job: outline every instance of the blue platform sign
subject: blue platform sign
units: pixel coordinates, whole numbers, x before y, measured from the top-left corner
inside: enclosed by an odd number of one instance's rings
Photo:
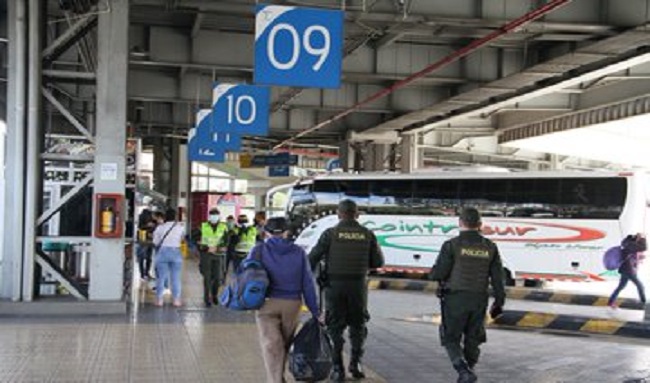
[[[326,165],[326,170],[328,171],[332,171],[336,169],[340,169],[341,167],[341,162],[339,158],[333,158],[329,160]]]
[[[342,62],[344,11],[326,10],[287,6],[259,5],[256,10],[254,82],[260,84],[324,88],[336,88],[340,86]]]
[[[269,113],[270,91],[268,87],[264,87],[238,84],[215,83],[213,87],[213,95],[212,99],[213,113],[213,124],[212,128],[214,132],[227,133],[233,133],[239,135],[248,135],[267,136],[269,127]]]
[[[228,133],[214,132],[213,127],[214,120],[212,110],[200,110],[197,116],[197,126],[189,131],[188,138],[188,159],[191,161],[214,162],[224,162],[225,158],[226,151],[239,151],[241,148],[241,136],[233,133]]]
[[[275,165],[273,166],[269,166],[268,171],[268,176],[271,177],[288,177],[290,174],[290,166],[284,165]]]

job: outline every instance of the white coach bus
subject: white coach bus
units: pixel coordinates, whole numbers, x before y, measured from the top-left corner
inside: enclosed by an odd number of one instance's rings
[[[458,213],[463,206],[475,206],[483,215],[483,234],[497,243],[501,252],[509,279],[600,281],[617,274],[604,270],[601,258],[605,250],[619,243],[627,233],[648,232],[650,217],[648,203],[648,178],[646,173],[562,172],[473,173],[451,172],[403,174],[344,174],[323,176],[297,182],[290,191],[285,213],[292,223],[297,244],[309,251],[316,243],[322,232],[337,223],[336,206],[341,199],[354,199],[361,211],[360,222],[375,233],[386,257],[385,272],[428,272],[434,263],[443,242],[458,234]]]

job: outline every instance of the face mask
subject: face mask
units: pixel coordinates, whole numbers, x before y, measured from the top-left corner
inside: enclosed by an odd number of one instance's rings
[[[220,219],[220,215],[210,215],[209,218],[209,222],[214,224],[218,223]]]
[[[243,227],[245,227],[248,223],[248,221],[239,221],[238,224]]]
[[[228,228],[228,229],[232,229],[234,226],[234,222],[228,222],[226,223]]]

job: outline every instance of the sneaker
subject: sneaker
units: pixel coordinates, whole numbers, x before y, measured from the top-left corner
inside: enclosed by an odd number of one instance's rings
[[[161,299],[156,299],[155,303],[154,301],[154,306],[158,307],[162,307],[163,305],[163,300]]]
[[[182,305],[182,301],[179,299],[175,299],[173,302],[173,306],[176,307],[181,307]]]

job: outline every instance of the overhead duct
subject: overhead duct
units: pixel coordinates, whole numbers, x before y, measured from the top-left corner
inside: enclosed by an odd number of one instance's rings
[[[493,41],[515,30],[528,23],[546,15],[551,12],[571,2],[571,0],[554,0],[506,24],[499,29],[489,34],[484,37],[473,41],[468,45],[454,52],[438,61],[394,84],[377,92],[349,108],[318,124],[297,134],[291,138],[284,140],[273,148],[278,149],[301,137],[314,132],[327,126],[345,117],[361,107],[384,97],[432,72],[442,68],[472,53]]]

